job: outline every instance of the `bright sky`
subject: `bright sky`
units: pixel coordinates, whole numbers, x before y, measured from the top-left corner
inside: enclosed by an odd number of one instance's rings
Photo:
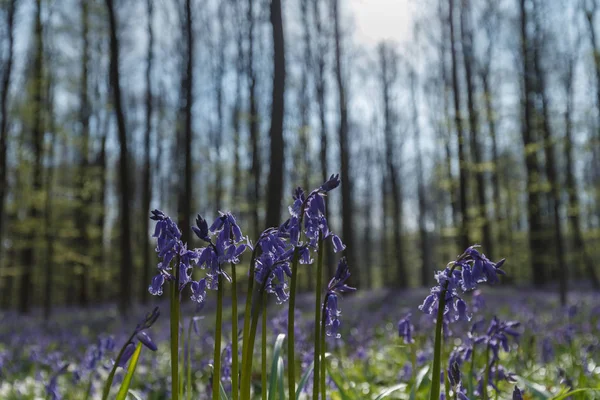
[[[354,36],[359,42],[372,46],[384,39],[389,39],[400,43],[411,37],[412,33],[412,18],[414,3],[409,0],[348,0],[356,29]]]

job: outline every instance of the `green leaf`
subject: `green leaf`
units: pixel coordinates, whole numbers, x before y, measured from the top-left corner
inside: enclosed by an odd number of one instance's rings
[[[405,383],[401,383],[387,388],[378,395],[375,400],[380,400],[386,397],[396,391],[402,389],[406,388],[407,385]]]
[[[580,393],[591,393],[600,394],[600,390],[592,388],[583,388],[581,389],[577,389],[551,398],[551,400],[562,400],[572,395]]]
[[[229,400],[229,399],[221,381],[219,383],[220,399],[223,400]]]
[[[530,381],[521,377],[519,377],[519,381],[521,382],[523,386],[527,387],[533,394],[537,396],[541,396],[543,398],[548,399],[553,395],[549,392],[548,392],[544,386]]]
[[[115,400],[125,400],[127,397],[133,376],[136,369],[141,352],[142,347],[142,343],[139,341],[129,363],[126,375],[122,383],[118,393]]]
[[[278,386],[283,386],[283,378],[279,373],[279,362],[281,355],[281,351],[286,335],[284,334],[279,334],[276,340],[273,352],[273,356],[268,390],[268,400],[275,400],[275,394]],[[277,382],[279,378],[282,382]]]
[[[140,393],[137,391],[129,389],[128,394],[135,400],[143,400]]]
[[[296,390],[296,392],[295,399],[298,400],[302,391],[308,382],[308,379],[314,368],[314,363],[311,363],[308,368],[303,375],[300,381]]]
[[[416,396],[416,394],[419,390],[424,381],[428,376],[430,365],[426,365],[420,369],[416,376],[414,385],[411,390],[410,396],[410,400],[415,400]]]
[[[329,373],[329,375],[338,388],[342,400],[354,400],[357,398],[352,396],[344,389],[344,385],[342,384],[342,380],[338,374],[332,372],[331,367],[327,365],[327,370]]]

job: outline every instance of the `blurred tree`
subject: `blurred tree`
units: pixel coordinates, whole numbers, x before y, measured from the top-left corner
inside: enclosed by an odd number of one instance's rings
[[[397,83],[399,58],[397,53],[390,43],[383,42],[379,46],[380,79],[384,116],[385,160],[387,177],[386,184],[390,186],[392,198],[392,214],[394,242],[395,282],[397,287],[408,287],[404,256],[402,235],[403,221],[402,186],[400,180],[400,174],[397,162],[399,158],[397,152],[399,145],[394,139],[394,127],[398,125],[398,119],[393,110],[394,106],[391,92]],[[387,213],[387,209],[384,209],[384,217]]]
[[[475,178],[474,184],[476,185],[477,213],[478,217],[476,226],[482,226],[482,242],[485,253],[489,254],[493,253],[491,230],[487,211],[488,203],[486,197],[486,184],[484,172],[484,150],[481,144],[478,111],[475,103],[477,95],[473,70],[476,64],[472,25],[471,4],[471,0],[462,0],[460,16],[460,33],[467,94],[467,107],[469,126],[470,150],[471,150],[472,166],[471,170]]]
[[[8,110],[8,96],[11,83],[13,66],[14,48],[15,25],[14,23],[17,4],[16,0],[6,1],[7,5],[6,13],[7,49],[6,61],[3,59],[0,87],[0,272],[3,271],[4,261],[4,236],[6,213],[5,205],[8,185],[7,176],[7,170],[8,166],[7,159],[8,135],[8,123],[9,119]],[[8,285],[2,285],[4,282],[0,273],[0,287],[3,286],[3,290],[8,291]]]
[[[180,109],[180,124],[183,119],[183,125],[178,135],[178,144],[175,157],[178,161],[180,174],[184,181],[179,183],[178,203],[178,215],[179,227],[182,232],[182,240],[188,243],[189,233],[191,230],[189,220],[192,214],[192,203],[193,159],[192,155],[193,135],[192,124],[193,118],[192,114],[194,81],[194,43],[193,20],[191,0],[185,0],[180,14],[180,18],[182,30],[182,40],[185,45],[183,58],[185,69],[181,76]]]
[[[35,14],[34,55],[31,88],[32,123],[31,128],[31,144],[34,159],[32,170],[32,188],[33,192],[28,205],[27,217],[33,221],[27,229],[24,239],[25,245],[22,254],[22,261],[19,298],[19,312],[23,314],[29,313],[32,299],[32,283],[36,252],[35,242],[37,230],[35,226],[39,223],[38,219],[41,213],[39,201],[43,184],[43,173],[42,166],[44,134],[45,130],[43,116],[44,86],[43,64],[44,54],[44,48],[42,20],[42,0],[36,0]]]
[[[79,259],[80,261],[75,263],[73,275],[79,277],[79,305],[86,307],[89,301],[88,294],[88,286],[89,274],[92,264],[89,260],[89,245],[88,230],[90,217],[89,213],[91,197],[90,183],[88,171],[89,167],[89,159],[90,123],[91,107],[88,96],[89,30],[89,5],[87,0],[80,0],[82,36],[81,76],[80,89],[79,121],[81,130],[80,135],[80,151],[78,169],[76,176],[76,193],[77,197],[74,217],[78,235],[76,239]]]
[[[154,8],[152,0],[147,0],[146,4],[147,14],[147,22],[146,31],[148,38],[146,61],[145,82],[146,87],[145,102],[146,109],[145,118],[144,153],[143,182],[142,197],[142,209],[144,213],[142,220],[142,250],[143,254],[142,259],[142,267],[143,271],[140,289],[140,297],[143,304],[147,303],[149,295],[148,290],[148,285],[151,279],[151,259],[150,261],[151,254],[150,243],[148,239],[150,207],[152,196],[151,152],[153,105],[152,76],[154,56],[153,10]]]
[[[274,64],[273,73],[272,106],[270,134],[270,165],[267,194],[266,227],[279,226],[281,218],[281,206],[283,186],[283,165],[284,149],[283,130],[284,108],[285,67],[284,38],[281,3],[281,0],[271,0],[270,11],[270,17],[273,33],[273,58]]]
[[[454,120],[457,137],[458,147],[459,179],[459,200],[461,219],[460,231],[459,238],[460,248],[465,248],[470,245],[469,232],[470,226],[468,208],[468,181],[469,177],[467,167],[467,152],[465,148],[467,143],[463,129],[460,96],[460,89],[458,71],[458,57],[456,49],[455,20],[454,13],[455,9],[454,0],[448,0],[448,15],[449,33],[448,40],[450,41],[451,61],[452,86],[454,105]]]
[[[255,17],[253,4],[255,0],[248,0],[247,12],[248,34],[247,65],[249,108],[249,113],[248,117],[249,125],[250,144],[252,155],[250,174],[253,179],[252,185],[249,185],[249,193],[248,193],[250,208],[252,211],[252,226],[257,230],[253,233],[257,235],[261,225],[258,214],[260,197],[261,168],[259,120],[257,96],[257,75],[254,64]]]
[[[339,0],[331,0],[331,13],[333,21],[334,30],[335,52],[335,74],[338,93],[339,120],[338,131],[338,137],[340,152],[340,167],[341,183],[342,205],[342,233],[346,246],[345,255],[347,259],[348,265],[353,266],[357,265],[355,256],[354,241],[354,216],[352,192],[350,160],[348,110],[348,101],[346,93],[344,72],[342,69],[343,62],[342,43],[342,36],[340,24],[341,18],[339,8]]]
[[[534,105],[533,96],[535,88],[532,46],[534,46],[533,41],[530,37],[530,19],[529,12],[531,8],[528,0],[520,0],[519,17],[521,33],[521,52],[520,57],[522,80],[522,110],[523,114],[521,127],[527,178],[527,217],[529,228],[529,244],[531,268],[533,282],[538,286],[543,285],[546,281],[545,265],[539,255],[544,252],[543,229],[541,214],[539,186],[540,182],[538,154],[538,143],[534,126]]]
[[[131,245],[129,175],[127,137],[125,117],[122,105],[119,66],[119,50],[118,29],[113,0],[106,0],[110,31],[110,83],[112,91],[113,109],[116,115],[120,150],[119,169],[120,213],[119,217],[121,249],[119,275],[120,285],[119,300],[118,304],[121,314],[126,315],[131,305],[132,291],[132,281],[133,263]]]

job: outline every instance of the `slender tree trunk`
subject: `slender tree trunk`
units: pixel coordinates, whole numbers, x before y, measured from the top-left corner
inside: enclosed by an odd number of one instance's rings
[[[284,108],[285,64],[283,23],[282,19],[281,0],[272,0],[270,8],[270,18],[273,31],[274,61],[273,87],[272,94],[272,111],[270,133],[270,167],[268,183],[266,222],[267,227],[275,226],[279,226],[281,217],[281,205],[283,185],[283,155],[284,147],[283,130]]]
[[[532,95],[533,89],[530,41],[528,30],[528,21],[527,0],[519,0],[520,6],[521,52],[523,63],[523,97],[522,102],[523,112],[522,131],[527,179],[527,213],[529,229],[529,246],[533,281],[536,286],[542,286],[546,280],[544,265],[539,256],[544,250],[544,244],[541,236],[542,232],[542,223],[540,211],[540,199],[537,187],[539,183],[539,165],[537,152],[530,149],[537,143],[532,122],[532,112],[533,102]]]
[[[559,293],[561,305],[565,306],[567,301],[568,279],[568,270],[569,266],[565,259],[565,254],[560,215],[561,199],[560,183],[557,171],[555,156],[555,150],[551,131],[550,122],[549,108],[546,85],[545,74],[541,67],[540,52],[544,44],[537,40],[533,54],[533,63],[536,79],[536,91],[539,99],[541,99],[541,128],[543,137],[545,161],[545,170],[550,188],[550,194],[549,198],[550,208],[553,215],[553,219],[554,247],[556,259],[555,268],[555,274],[559,281]],[[538,20],[536,22],[538,32],[540,29]]]
[[[121,96],[119,65],[119,45],[117,33],[118,29],[114,8],[113,0],[106,0],[110,29],[110,77],[113,101],[113,107],[116,115],[120,150],[119,170],[120,208],[120,214],[119,221],[121,229],[121,235],[120,280],[119,309],[122,315],[126,315],[131,305],[131,291],[133,262],[131,248],[130,217],[129,180],[128,154],[126,125]]]
[[[396,147],[393,138],[394,134],[393,132],[395,121],[392,108],[390,91],[394,83],[397,65],[397,62],[391,48],[386,44],[382,44],[379,48],[381,75],[382,95],[384,114],[384,127],[386,167],[390,185],[391,185],[393,208],[392,216],[394,223],[394,248],[396,287],[406,287],[407,283],[403,258],[403,249],[401,233],[402,225],[402,201],[400,180],[398,174],[398,168],[395,162],[397,155],[394,151]]]
[[[466,145],[466,141],[463,129],[460,101],[460,89],[458,77],[458,63],[455,43],[454,14],[454,0],[448,0],[449,7],[448,11],[449,29],[449,38],[451,46],[452,81],[456,131],[457,131],[459,167],[459,202],[461,218],[459,241],[461,249],[467,248],[470,244],[468,232],[470,222],[469,219],[467,198],[468,194],[468,178]]]
[[[338,94],[339,118],[338,137],[340,150],[341,180],[342,210],[342,233],[346,246],[345,255],[350,266],[357,265],[355,255],[353,232],[354,226],[354,218],[352,192],[349,157],[350,153],[349,144],[349,131],[347,101],[344,80],[344,75],[342,69],[342,42],[340,23],[339,0],[332,0],[332,17],[334,21],[335,55],[335,72]]]
[[[253,181],[249,191],[250,206],[252,213],[253,225],[257,231],[254,233],[257,234],[260,228],[259,212],[261,172],[260,147],[260,137],[258,107],[256,93],[257,79],[254,67],[254,26],[255,20],[253,8],[254,0],[248,0],[247,15],[248,25],[248,51],[247,64],[249,103],[249,128],[252,159],[250,173]]]
[[[183,132],[183,141],[179,150],[184,153],[183,162],[183,186],[180,186],[179,201],[178,207],[179,213],[179,226],[182,232],[182,240],[187,243],[189,238],[189,233],[191,229],[189,223],[192,212],[191,205],[193,173],[192,144],[193,140],[192,123],[193,90],[194,84],[193,68],[194,56],[193,24],[191,0],[185,0],[185,21],[183,26],[186,48],[186,63],[185,72],[183,76],[181,89],[184,97],[182,107],[184,123]]]
[[[8,130],[8,96],[10,88],[13,61],[14,45],[14,18],[16,11],[16,0],[12,0],[8,1],[7,21],[8,44],[6,65],[4,65],[2,79],[0,88],[0,243],[3,243],[4,226],[5,218],[5,203],[7,191],[7,152]],[[3,259],[2,254],[2,250],[3,246],[0,246],[0,259]],[[4,263],[0,260],[0,272]]]
[[[492,100],[491,89],[489,79],[489,66],[482,70],[481,77],[483,87],[484,95],[486,118],[492,146],[492,158],[493,170],[491,175],[491,179],[493,198],[491,205],[493,208],[493,217],[499,231],[498,236],[498,241],[500,245],[504,244],[506,240],[504,232],[505,228],[503,223],[499,223],[504,219],[500,204],[501,200],[500,181],[500,174],[498,173],[499,163],[498,140],[496,130],[496,120]],[[488,251],[489,256],[494,257],[494,252]]]
[[[241,173],[240,152],[241,142],[240,138],[241,134],[242,93],[242,78],[244,71],[244,64],[243,31],[242,26],[237,26],[236,44],[237,48],[236,71],[235,96],[235,100],[232,117],[233,135],[234,133],[233,144],[234,161],[233,172],[233,183],[232,204],[239,204],[240,189],[242,180]],[[242,15],[242,11],[241,0],[238,0],[236,4],[237,6],[234,11],[237,15]]]
[[[94,297],[97,302],[102,301],[106,296],[103,284],[105,283],[104,277],[105,257],[104,241],[105,211],[105,204],[107,173],[107,161],[106,146],[110,123],[110,114],[106,114],[103,121],[102,135],[100,139],[100,148],[97,156],[96,163],[98,170],[99,187],[96,201],[99,207],[99,211],[95,220],[96,226],[100,234],[100,249],[95,262],[100,271],[94,285]]]
[[[315,74],[314,78],[315,82],[316,98],[318,106],[320,144],[320,153],[319,157],[321,172],[321,179],[323,183],[328,179],[329,173],[334,171],[328,171],[328,162],[327,158],[328,150],[328,137],[326,117],[326,84],[325,80],[326,66],[327,40],[323,30],[320,5],[322,0],[312,0],[314,22],[315,26],[317,49],[315,53]],[[328,276],[333,276],[335,272],[334,257],[332,246],[327,246],[325,257],[325,263],[327,266]],[[329,221],[329,208],[326,208],[326,217]]]
[[[144,150],[144,163],[143,182],[142,209],[144,212],[142,216],[142,249],[143,253],[142,272],[142,279],[140,289],[140,297],[143,304],[146,304],[149,296],[148,287],[151,277],[151,262],[150,258],[151,254],[150,242],[148,237],[149,231],[149,224],[150,206],[152,194],[151,183],[152,183],[151,166],[151,145],[153,106],[152,77],[152,72],[154,56],[153,51],[154,42],[153,27],[153,0],[147,0],[147,26],[148,44],[146,62],[145,80],[146,88],[146,104]]]
[[[8,46],[6,63],[4,66],[0,89],[0,243],[3,243],[6,213],[5,208],[8,184],[7,177],[7,153],[8,131],[8,96],[10,88],[14,48],[14,18],[16,11],[16,0],[10,0],[8,4],[7,19]],[[3,270],[5,257],[4,258],[3,246],[0,246],[0,272]],[[2,281],[0,281],[1,291],[9,292],[9,279],[7,278],[2,287]]]
[[[46,103],[48,112],[48,126],[50,133],[50,144],[48,156],[48,166],[46,176],[45,189],[46,193],[44,209],[44,226],[46,254],[44,265],[45,272],[44,283],[43,306],[44,321],[47,323],[50,318],[52,307],[55,267],[55,249],[56,233],[54,227],[54,220],[52,217],[54,181],[54,175],[57,167],[55,157],[55,147],[56,131],[54,111],[53,87],[54,85],[52,76],[48,73],[48,86]]]
[[[574,90],[573,86],[575,65],[574,59],[570,59],[567,66],[568,70],[564,79],[564,84],[566,101],[565,120],[565,139],[566,169],[566,184],[568,195],[568,220],[572,232],[574,249],[579,262],[583,264],[588,279],[595,290],[600,289],[600,282],[597,274],[595,270],[595,265],[594,261],[586,247],[581,229],[580,212],[580,206],[575,175],[574,161],[577,156],[573,147],[573,128],[572,115],[574,96]]]
[[[219,36],[218,50],[216,70],[216,87],[217,115],[217,132],[215,132],[214,140],[216,156],[215,171],[215,184],[214,188],[215,194],[215,206],[217,210],[221,210],[223,206],[222,202],[223,194],[223,168],[221,158],[222,137],[224,133],[224,115],[223,111],[224,105],[224,86],[225,64],[226,66],[225,57],[226,38],[225,31],[226,18],[225,11],[225,2],[221,2],[218,6]]]
[[[32,100],[33,114],[32,139],[34,159],[32,182],[32,198],[36,198],[42,189],[42,165],[44,134],[43,105],[43,61],[44,47],[41,14],[41,0],[37,0],[36,5],[35,28],[35,52],[33,72],[33,87]],[[25,314],[29,313],[32,299],[31,292],[33,280],[33,268],[35,264],[35,241],[36,234],[34,230],[30,230],[26,235],[25,241],[26,246],[23,251],[21,281],[19,295],[19,309],[20,313]],[[28,217],[35,221],[35,226],[40,221],[36,221],[40,216],[40,210],[33,200],[28,212]]]
[[[597,131],[595,141],[596,142],[595,151],[600,145],[600,48],[596,34],[596,25],[594,20],[597,9],[597,3],[595,0],[588,2],[591,4],[591,8],[585,9],[585,18],[586,18],[593,55],[596,85],[595,89],[596,99],[595,103],[597,119]],[[596,181],[595,191],[596,201],[596,212],[598,217],[600,218],[600,190],[598,187],[599,181],[598,183],[597,173],[595,177]],[[598,167],[600,163],[595,162],[596,167]]]
[[[89,164],[88,160],[90,127],[90,105],[88,93],[89,40],[88,36],[89,28],[89,9],[87,0],[81,0],[82,47],[80,101],[79,119],[81,126],[81,139],[80,158],[78,167],[77,182],[77,207],[75,211],[75,225],[78,231],[77,244],[78,251],[81,259],[86,260],[89,253],[89,240],[88,231],[90,199],[89,191],[86,185],[89,181],[88,174]],[[80,262],[75,265],[80,267],[81,271],[78,276],[79,280],[79,286],[78,301],[80,306],[85,307],[89,304],[88,291],[89,270],[91,267],[91,263],[85,262]]]
[[[475,105],[476,91],[474,80],[474,75],[472,69],[475,62],[473,55],[473,35],[470,21],[471,15],[470,11],[471,7],[469,0],[462,0],[461,15],[461,36],[465,73],[467,92],[467,100],[470,136],[470,145],[476,181],[477,189],[478,210],[479,222],[482,228],[483,246],[486,253],[491,255],[493,253],[491,232],[487,209],[485,178],[481,165],[484,161],[483,156],[484,151],[481,147],[479,136],[479,123],[477,110]]]
[[[417,184],[418,210],[418,217],[419,235],[421,255],[420,282],[421,286],[427,287],[431,281],[429,267],[432,263],[431,255],[431,251],[429,247],[429,241],[426,222],[428,212],[425,191],[425,183],[423,167],[421,140],[421,134],[419,126],[419,116],[417,104],[417,90],[416,92],[417,78],[415,72],[411,71],[410,77],[411,85],[411,93],[413,120],[413,128],[416,151]]]

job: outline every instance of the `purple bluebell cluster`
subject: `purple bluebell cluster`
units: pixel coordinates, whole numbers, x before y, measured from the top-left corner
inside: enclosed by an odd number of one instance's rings
[[[314,262],[311,252],[317,251],[319,236],[323,239],[331,239],[335,252],[342,251],[345,247],[340,238],[329,230],[326,214],[325,197],[328,192],[338,187],[340,182],[339,175],[333,175],[323,185],[306,195],[302,188],[295,188],[293,195],[293,203],[288,208],[291,216],[277,228],[270,228],[264,231],[259,238],[256,245],[260,248],[260,254],[256,259],[255,275],[256,282],[268,292],[275,295],[278,303],[283,303],[289,299],[289,287],[288,280],[292,274],[290,267],[294,256],[296,255],[300,264],[308,265]],[[302,242],[302,234],[307,240]]]
[[[172,219],[159,210],[154,210],[150,218],[156,221],[156,227],[153,236],[157,238],[156,252],[161,260],[158,265],[159,274],[153,278],[149,290],[151,294],[160,296],[163,292],[164,282],[177,280],[173,270],[172,263],[177,263],[178,272],[178,285],[180,293],[186,286],[190,286],[191,300],[202,304],[206,297],[206,289],[216,289],[218,281],[221,275],[230,282],[230,276],[221,268],[227,263],[236,264],[240,262],[240,257],[249,246],[243,242],[247,240],[242,233],[232,213],[221,213],[209,228],[205,219],[198,215],[196,221],[196,226],[192,227],[193,232],[201,239],[207,243],[206,247],[195,249],[188,249],[187,244],[182,242],[180,229]],[[194,266],[206,271],[205,277],[197,281],[192,280],[192,273]]]
[[[470,316],[467,312],[467,306],[464,300],[459,296],[459,290],[464,293],[475,289],[479,283],[487,282],[494,285],[498,280],[498,275],[505,275],[505,273],[501,268],[505,260],[503,259],[496,263],[492,262],[483,254],[478,251],[476,246],[471,246],[453,262],[449,263],[444,270],[436,273],[435,280],[439,283],[431,289],[430,295],[426,297],[423,303],[419,308],[424,313],[436,315],[441,297],[444,296],[444,315],[452,315],[452,320],[470,320]]]

